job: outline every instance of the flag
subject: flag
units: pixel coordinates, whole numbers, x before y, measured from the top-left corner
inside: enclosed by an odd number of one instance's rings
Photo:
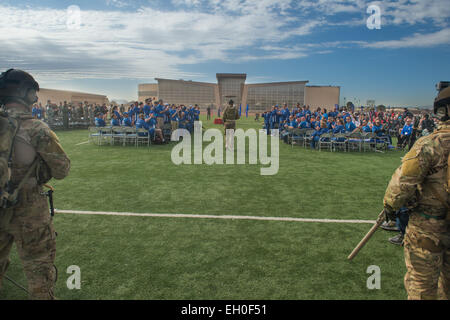
[[[239,116],[241,116],[242,107],[240,103],[239,112]]]
[[[249,105],[247,103],[246,108],[246,118],[248,118]]]

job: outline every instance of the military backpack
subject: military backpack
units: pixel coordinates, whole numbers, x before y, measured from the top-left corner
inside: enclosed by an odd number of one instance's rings
[[[15,120],[9,117],[7,113],[3,111],[0,111],[0,208],[7,207],[7,203],[9,199],[11,188],[10,184],[11,174],[12,158],[13,146],[16,134],[19,128],[19,123]]]
[[[13,149],[14,141],[20,127],[20,122],[13,118],[8,116],[7,112],[0,109],[0,209],[3,209],[12,207],[17,203],[18,193],[26,181],[36,169],[37,163],[36,159],[26,173],[24,178],[20,182],[17,187],[13,187],[11,180]]]

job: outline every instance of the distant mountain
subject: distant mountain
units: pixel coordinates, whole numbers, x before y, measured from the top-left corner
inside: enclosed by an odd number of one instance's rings
[[[110,102],[116,101],[115,102],[120,105],[121,104],[131,104],[131,101],[122,99],[110,99],[109,98]]]

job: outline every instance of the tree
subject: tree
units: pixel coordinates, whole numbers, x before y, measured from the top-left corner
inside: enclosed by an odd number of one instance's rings
[[[350,101],[348,102],[347,102],[346,106],[348,111],[353,110],[354,110],[354,104]]]
[[[384,112],[386,111],[386,107],[383,105],[378,105],[376,108],[377,111],[380,112]]]

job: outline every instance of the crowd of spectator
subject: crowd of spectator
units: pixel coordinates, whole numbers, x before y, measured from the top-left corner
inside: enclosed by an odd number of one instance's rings
[[[380,138],[385,138],[392,146],[392,137],[397,137],[397,147],[402,149],[407,146],[411,147],[418,137],[432,133],[437,126],[437,121],[425,112],[415,115],[405,107],[402,112],[396,112],[392,110],[376,111],[375,109],[363,110],[355,110],[352,108],[340,107],[336,106],[334,110],[330,110],[319,108],[314,110],[310,110],[309,106],[300,106],[300,104],[291,109],[285,103],[283,107],[273,106],[271,110],[263,113],[264,127],[269,135],[273,129],[279,129],[281,138],[287,143],[290,130],[298,128],[314,130],[313,137],[310,144],[310,148],[315,148],[320,136],[326,133],[338,134],[339,133],[352,133],[357,132],[366,133],[373,132]]]
[[[358,109],[335,106],[334,111],[321,108],[311,110],[309,106],[302,106],[298,104],[292,108],[285,104],[281,106],[275,106],[261,115],[264,120],[264,128],[269,135],[273,129],[279,129],[281,138],[286,142],[292,129],[310,129],[314,131],[310,146],[314,148],[322,135],[326,133],[334,134],[359,132],[364,133],[374,132],[378,137],[387,139],[392,146],[392,137],[397,138],[397,148],[411,147],[418,137],[432,133],[437,126],[437,120],[425,112],[414,114],[405,107],[402,112],[392,110]],[[75,104],[65,102],[53,105],[49,100],[44,108],[40,103],[33,106],[32,115],[37,118],[51,123],[53,119],[60,119],[65,122],[81,119],[88,122],[92,126],[102,127],[106,126],[144,128],[148,130],[153,139],[158,138],[164,142],[163,127],[168,128],[172,131],[178,128],[182,128],[192,132],[194,127],[194,122],[199,120],[200,112],[198,105],[189,106],[164,103],[163,100],[149,99],[142,102],[135,102],[129,105],[115,105],[79,103]],[[211,117],[211,110],[208,110],[207,115]],[[257,114],[255,120],[259,121],[259,114]]]

